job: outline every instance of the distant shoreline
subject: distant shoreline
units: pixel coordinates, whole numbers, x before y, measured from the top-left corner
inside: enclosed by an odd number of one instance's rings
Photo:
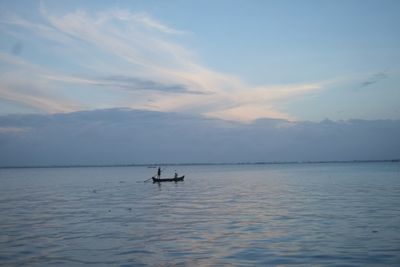
[[[297,164],[327,164],[350,163],[373,163],[396,162],[400,162],[400,159],[391,159],[387,160],[359,160],[337,161],[285,161],[263,162],[247,162],[225,163],[164,163],[134,164],[136,163],[128,164],[106,164],[98,165],[94,164],[80,165],[49,165],[27,166],[0,166],[0,169],[12,169],[35,168],[79,168],[102,167],[150,167],[150,168],[158,166],[219,166],[250,165],[274,165]]]

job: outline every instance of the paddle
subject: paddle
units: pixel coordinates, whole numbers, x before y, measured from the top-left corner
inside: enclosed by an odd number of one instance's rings
[[[146,182],[150,180],[151,178],[152,180],[152,177],[148,179],[142,182]]]

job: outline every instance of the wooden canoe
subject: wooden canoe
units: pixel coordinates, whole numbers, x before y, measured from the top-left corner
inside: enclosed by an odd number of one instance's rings
[[[166,182],[174,182],[183,181],[185,176],[179,176],[181,177],[171,178],[162,178],[152,177],[153,183]]]

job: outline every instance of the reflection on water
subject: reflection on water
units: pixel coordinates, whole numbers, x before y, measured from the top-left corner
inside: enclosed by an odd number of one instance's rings
[[[153,174],[154,170],[143,168],[68,168],[42,169],[0,169],[0,264],[11,266],[81,265],[88,264],[99,266],[182,265],[186,266],[199,265],[221,266],[226,265],[339,265],[353,266],[400,265],[400,165],[396,163],[365,163],[361,164],[323,164],[244,166],[185,166],[178,170],[186,175],[185,182],[156,184],[144,181]]]

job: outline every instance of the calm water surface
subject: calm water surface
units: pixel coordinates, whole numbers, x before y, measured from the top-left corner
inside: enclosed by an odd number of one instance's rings
[[[260,266],[288,265],[341,266],[400,266],[400,163],[350,163],[344,164],[310,164],[247,166],[185,166],[176,168],[187,176],[184,182],[156,184],[142,182],[153,174],[156,170],[143,167],[90,168],[0,169],[0,265],[11,266],[79,266],[83,265],[102,266]],[[171,167],[164,172],[172,174],[175,168]]]

